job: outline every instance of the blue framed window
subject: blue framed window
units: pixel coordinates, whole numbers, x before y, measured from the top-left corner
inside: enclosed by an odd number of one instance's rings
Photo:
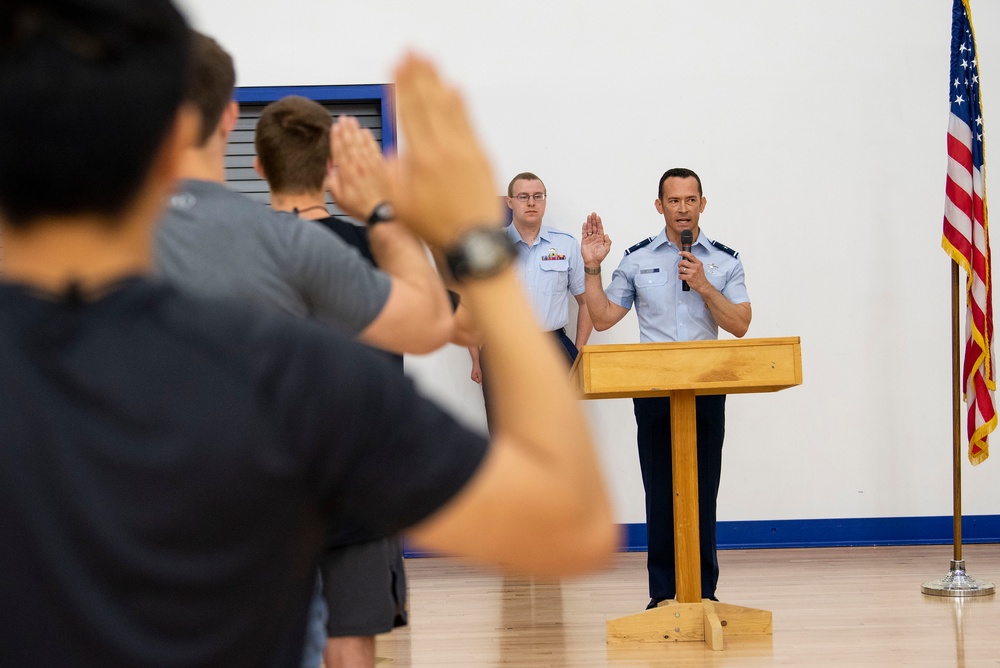
[[[301,95],[322,104],[335,118],[341,115],[355,116],[361,125],[369,129],[385,152],[395,150],[397,133],[394,106],[394,88],[392,84],[367,84],[363,85],[238,87],[233,97],[240,105],[240,118],[234,131],[230,136],[226,159],[226,180],[229,188],[243,193],[264,204],[269,204],[269,195],[266,183],[253,171],[254,147],[254,131],[261,112],[267,104],[289,95]],[[333,204],[331,208],[334,215],[342,215]]]

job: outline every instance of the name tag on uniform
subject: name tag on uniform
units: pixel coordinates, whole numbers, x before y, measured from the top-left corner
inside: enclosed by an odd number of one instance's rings
[[[652,268],[648,269],[642,269],[640,270],[640,274],[647,274],[658,273],[660,272],[660,268]]]
[[[567,255],[563,254],[559,254],[555,248],[550,248],[548,254],[541,257],[541,261],[565,260]]]

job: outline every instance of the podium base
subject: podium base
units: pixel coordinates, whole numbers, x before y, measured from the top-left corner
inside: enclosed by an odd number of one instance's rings
[[[991,595],[995,593],[995,587],[992,582],[977,580],[966,574],[964,560],[951,560],[949,574],[942,579],[924,582],[921,587],[922,593],[929,595],[955,597],[973,597]]]
[[[751,608],[703,599],[699,602],[689,603],[679,603],[675,600],[663,601],[657,608],[607,621],[607,642],[611,644],[663,642],[679,642],[704,641],[712,650],[723,650],[723,636],[772,635],[772,616],[770,611]]]

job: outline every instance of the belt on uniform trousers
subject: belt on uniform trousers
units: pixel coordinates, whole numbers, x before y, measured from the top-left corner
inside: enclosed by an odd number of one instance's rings
[[[564,335],[562,336],[566,336],[565,327],[564,327],[553,330],[552,330],[548,333],[550,333],[557,336]]]

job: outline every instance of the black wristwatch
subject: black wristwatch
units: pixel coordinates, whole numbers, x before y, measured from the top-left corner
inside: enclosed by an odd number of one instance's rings
[[[395,220],[396,216],[395,210],[391,203],[387,201],[383,201],[376,206],[366,221],[369,226],[384,222]]]
[[[516,247],[505,230],[492,228],[475,228],[465,233],[458,242],[445,253],[447,264],[455,280],[460,282],[472,279],[483,279],[498,275],[510,265],[517,252]]]

